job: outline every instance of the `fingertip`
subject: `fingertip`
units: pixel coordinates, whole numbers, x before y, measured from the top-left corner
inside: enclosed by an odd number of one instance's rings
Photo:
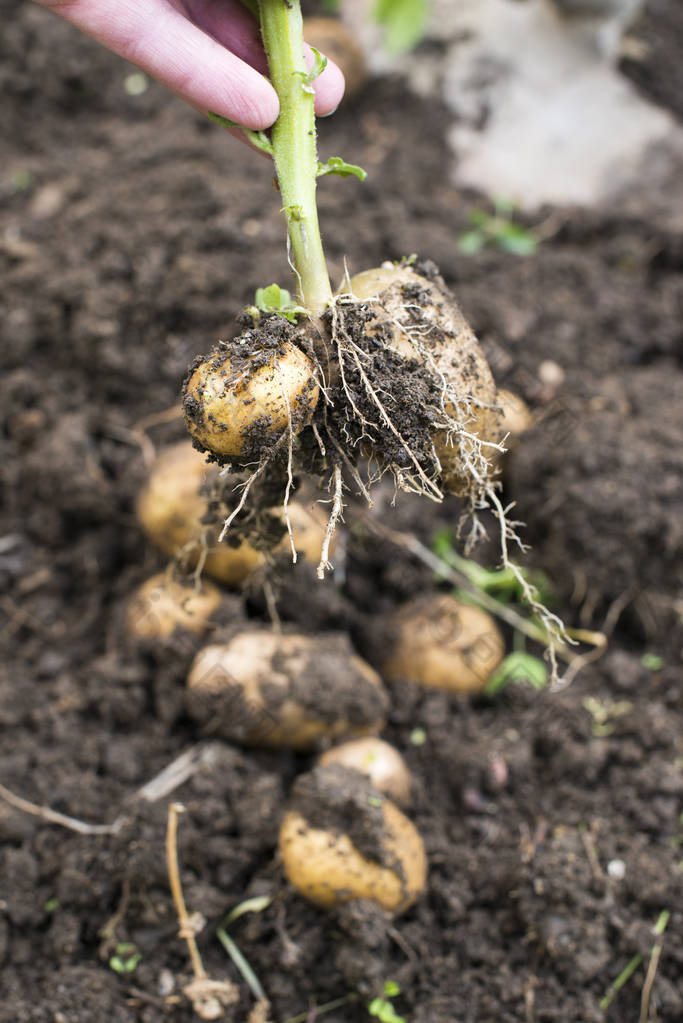
[[[332,114],[338,107],[343,97],[345,88],[345,79],[340,67],[328,58],[328,62],[322,74],[312,83],[315,91],[315,113],[319,116],[326,116]],[[310,54],[310,47],[306,48]]]

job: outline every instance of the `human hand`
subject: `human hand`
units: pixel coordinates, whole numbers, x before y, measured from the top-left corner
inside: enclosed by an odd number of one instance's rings
[[[256,22],[239,0],[36,0],[159,81],[203,114],[210,110],[249,129],[266,129],[277,119],[279,107],[276,93],[267,77],[267,64]],[[344,80],[341,72],[331,61],[314,83],[316,113],[323,116],[333,112],[343,96]]]

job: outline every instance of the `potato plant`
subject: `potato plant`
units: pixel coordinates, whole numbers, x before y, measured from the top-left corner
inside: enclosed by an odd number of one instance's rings
[[[256,305],[245,312],[242,334],[194,361],[184,385],[183,404],[187,426],[195,445],[213,460],[248,474],[238,503],[225,521],[224,536],[258,499],[258,480],[279,491],[285,515],[299,478],[305,472],[321,480],[331,494],[328,528],[320,550],[318,576],[330,568],[330,542],[343,510],[347,491],[354,489],[372,506],[372,488],[388,472],[398,488],[440,501],[448,491],[462,496],[472,513],[489,504],[498,512],[503,534],[509,530],[496,491],[497,459],[506,430],[494,380],[475,336],[432,263],[387,265],[347,277],[336,291],[331,287],[319,228],[316,201],[316,178],[329,174],[365,176],[362,170],[335,156],[321,163],[317,151],[312,83],[327,61],[317,51],[310,69],[304,58],[300,1],[260,0],[247,5],[258,15],[271,76],[280,100],[280,116],[269,134],[246,132],[253,143],[272,157],[288,234],[288,257],[296,278],[297,301],[276,286],[260,289]]]

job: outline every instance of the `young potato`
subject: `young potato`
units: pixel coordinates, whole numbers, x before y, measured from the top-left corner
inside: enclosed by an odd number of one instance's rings
[[[304,37],[307,43],[335,62],[342,70],[345,80],[345,97],[349,98],[356,94],[367,80],[368,74],[364,54],[356,36],[339,18],[321,17],[304,18]]]
[[[220,591],[210,583],[204,582],[199,590],[192,584],[185,584],[169,578],[168,574],[162,572],[151,577],[136,590],[128,603],[126,619],[129,632],[140,639],[168,637],[177,629],[200,633],[208,627],[211,616],[219,606],[221,599]]]
[[[318,763],[322,766],[337,764],[359,772],[367,777],[375,788],[403,806],[410,802],[412,780],[410,772],[401,754],[392,745],[372,735],[343,743],[330,749],[320,756]]]
[[[498,417],[498,428],[501,439],[508,435],[505,446],[509,448],[521,434],[530,428],[533,423],[531,412],[522,398],[508,390],[500,389],[497,395],[496,403],[502,410]]]
[[[427,866],[423,841],[412,822],[390,801],[357,772],[339,765],[317,766],[312,772],[298,777],[292,792],[291,805],[282,822],[279,837],[279,848],[286,876],[299,893],[314,904],[326,909],[354,899],[370,899],[392,914],[401,913],[411,906],[425,887]]]
[[[391,340],[391,347],[406,358],[421,360],[439,387],[444,414],[461,423],[466,431],[484,442],[497,442],[496,387],[488,364],[476,338],[452,296],[441,282],[424,277],[408,267],[386,267],[366,271],[352,277],[341,289],[362,301],[377,300],[369,303],[373,315],[365,330]],[[431,440],[442,467],[441,476],[444,488],[461,496],[471,490],[472,478],[466,467],[466,452],[472,443],[449,434],[448,429],[434,427]],[[484,448],[482,452],[493,468],[491,449]]]
[[[250,343],[253,333],[248,331],[231,343],[222,342],[208,357],[196,360],[184,385],[183,405],[188,431],[200,446],[221,460],[245,463],[258,461],[290,427],[294,435],[309,422],[317,403],[319,391],[313,364],[306,354],[288,339],[267,348]]]
[[[320,741],[378,732],[384,725],[388,698],[379,676],[361,659],[354,654],[346,635],[336,634],[312,637],[301,635],[280,635],[262,630],[253,629],[239,633],[226,643],[208,646],[197,655],[189,673],[187,701],[189,714],[208,730],[230,740],[258,746],[281,746],[301,750],[314,748]]]
[[[437,594],[417,599],[401,606],[389,621],[389,651],[382,668],[384,677],[389,681],[409,679],[423,686],[464,694],[477,693],[484,689],[490,676],[500,663],[504,653],[503,638],[492,617],[483,610],[460,602],[450,595]]]
[[[162,551],[171,556],[183,550],[185,563],[191,568],[196,564],[202,551],[202,536],[209,545],[203,572],[228,586],[238,586],[255,570],[265,564],[265,554],[245,541],[234,547],[226,542],[215,545],[216,529],[207,528],[201,521],[207,510],[207,500],[202,491],[203,484],[216,475],[217,468],[206,464],[205,457],[193,447],[191,441],[183,441],[168,448],[159,455],[137,503],[138,518],[145,531]],[[314,564],[319,560],[327,522],[326,512],[317,502],[293,500],[289,503],[288,510],[296,550]],[[274,550],[290,551],[289,536],[285,534]],[[281,515],[284,523],[284,513],[278,509],[273,514]]]

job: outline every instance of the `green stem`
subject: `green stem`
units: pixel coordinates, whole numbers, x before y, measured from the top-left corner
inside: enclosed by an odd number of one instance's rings
[[[297,279],[299,302],[314,316],[319,315],[330,301],[332,294],[320,234],[316,202],[316,180],[318,169],[314,107],[314,97],[303,55],[303,30],[300,0],[258,0],[262,38],[268,59],[271,80],[280,100],[280,114],[272,130],[273,155],[288,231],[291,258]]]

